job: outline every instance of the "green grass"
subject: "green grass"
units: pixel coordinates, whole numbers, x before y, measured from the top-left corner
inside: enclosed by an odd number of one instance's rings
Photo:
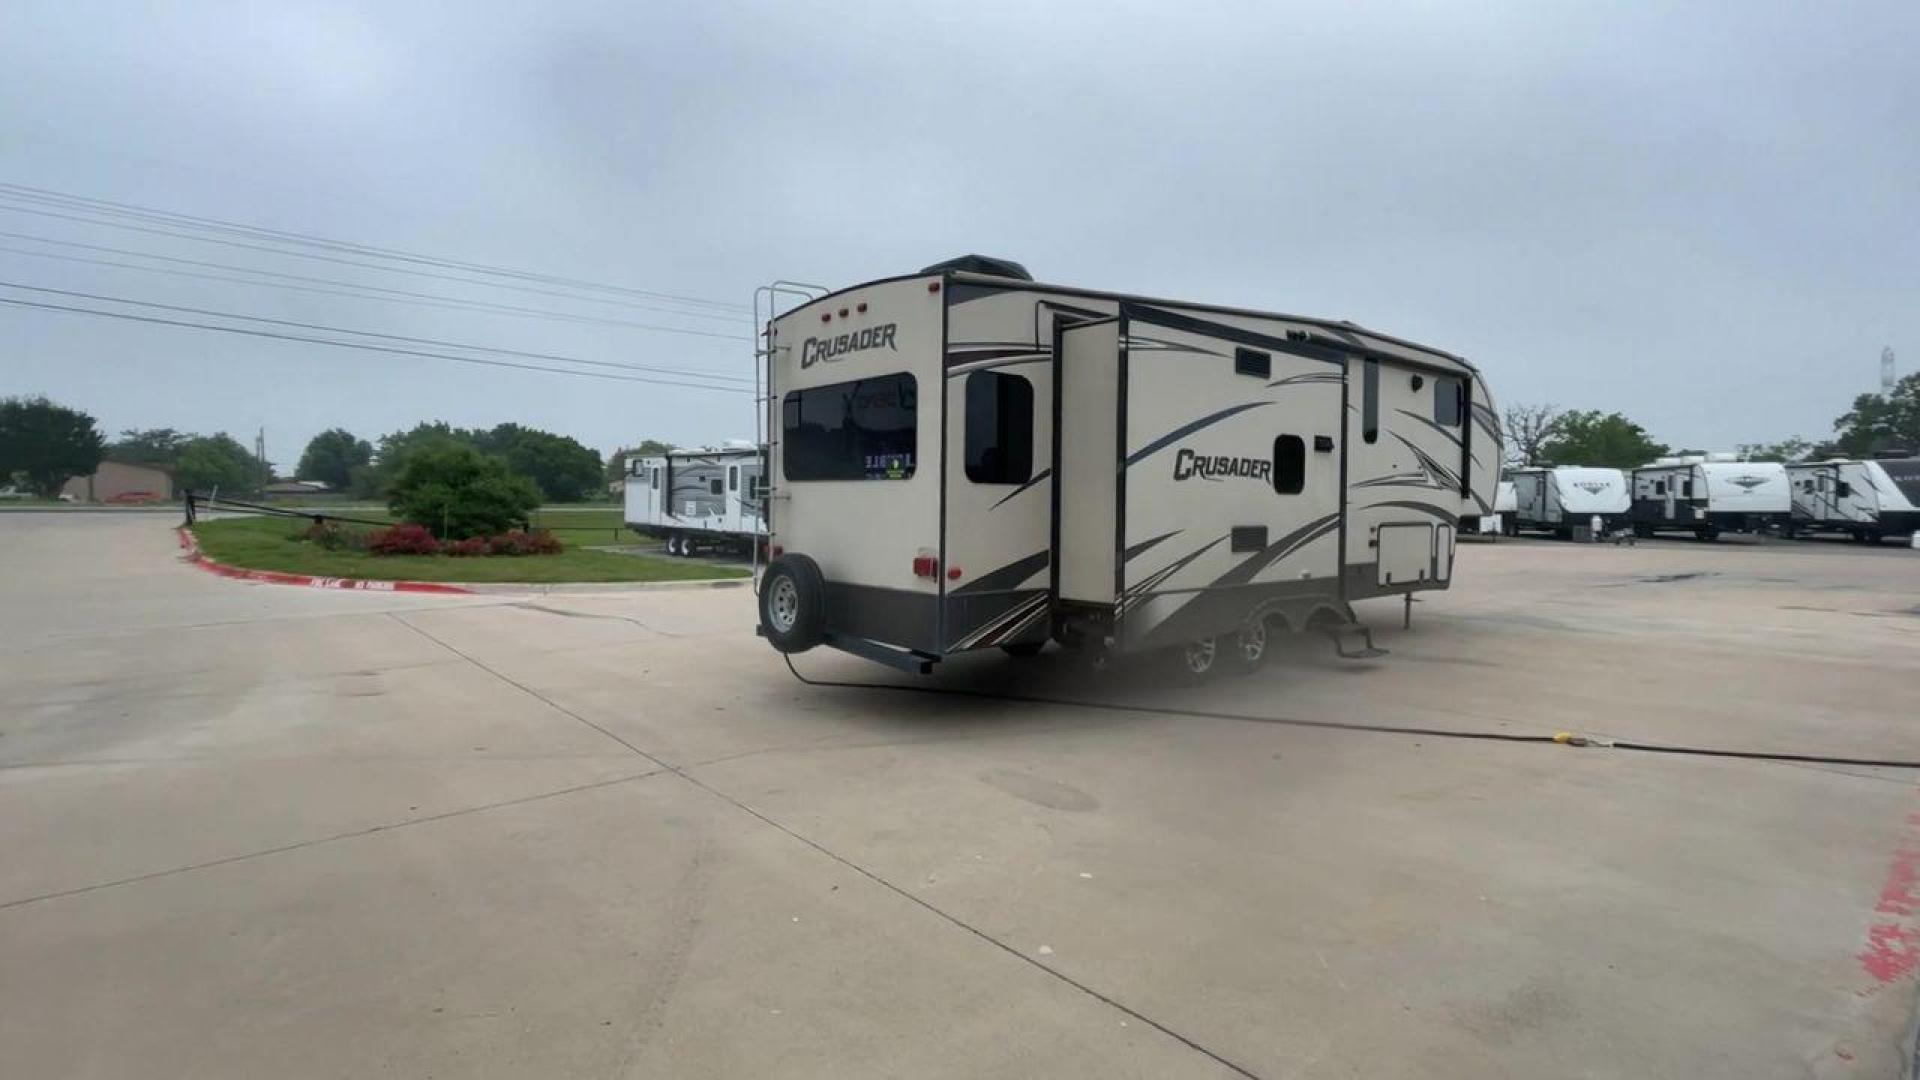
[[[199,522],[193,529],[202,550],[213,560],[237,567],[346,578],[491,583],[642,582],[746,577],[747,570],[679,560],[583,550],[563,530],[556,529],[568,549],[556,556],[457,558],[442,556],[376,556],[352,551],[329,551],[295,538],[304,526],[297,518],[235,518]]]

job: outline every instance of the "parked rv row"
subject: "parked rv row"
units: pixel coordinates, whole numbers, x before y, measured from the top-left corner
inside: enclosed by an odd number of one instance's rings
[[[1777,533],[1788,536],[1838,534],[1873,543],[1890,536],[1906,538],[1920,528],[1920,456],[1789,464],[1742,462],[1727,454],[1664,458],[1636,470],[1563,466],[1511,469],[1496,501],[1497,522],[1482,522],[1482,532],[1546,532],[1565,538],[1587,539],[1627,531],[1641,537],[1684,532],[1710,542],[1724,533]]]

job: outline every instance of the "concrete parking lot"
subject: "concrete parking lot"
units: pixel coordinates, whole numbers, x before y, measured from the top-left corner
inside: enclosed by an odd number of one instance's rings
[[[0,1074],[25,1077],[901,1076],[1623,1077],[1906,1076],[1920,949],[1920,772],[1308,729],[1275,723],[801,685],[753,632],[746,589],[437,597],[333,592],[223,581],[179,563],[167,525],[146,515],[0,518]],[[1505,542],[1461,549],[1455,589],[1419,604],[1407,633],[1394,603],[1362,607],[1391,657],[1353,664],[1306,638],[1265,672],[1191,689],[1131,670],[1097,683],[1056,663],[982,656],[950,665],[929,683],[1274,717],[1612,738],[1840,756],[1920,758],[1913,693],[1920,670],[1920,553],[1839,545],[1650,543],[1631,548]],[[894,682],[904,678],[824,651],[797,659],[809,677]]]

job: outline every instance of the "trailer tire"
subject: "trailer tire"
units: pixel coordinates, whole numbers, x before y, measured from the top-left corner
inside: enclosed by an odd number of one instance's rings
[[[1266,662],[1275,628],[1264,620],[1255,620],[1226,640],[1230,653],[1229,659],[1235,670],[1241,673],[1250,673],[1262,667]]]
[[[788,553],[774,559],[763,576],[759,593],[760,621],[765,636],[775,649],[784,653],[804,652],[822,643],[825,632],[825,582],[817,564],[805,555]]]
[[[677,533],[668,533],[664,541],[663,547],[666,554],[670,556],[679,556],[679,537]]]
[[[1224,654],[1233,649],[1232,641],[1210,636],[1175,646],[1170,650],[1177,673],[1189,681],[1200,682],[1209,679],[1224,667]]]

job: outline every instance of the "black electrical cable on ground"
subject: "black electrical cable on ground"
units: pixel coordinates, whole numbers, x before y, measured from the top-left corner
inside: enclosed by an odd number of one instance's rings
[[[1027,704],[1070,707],[1321,729],[1479,741],[1563,745],[1573,747],[1593,747],[1672,755],[1847,766],[1920,770],[1920,760],[1870,759],[1808,754],[1749,751],[1611,740],[1560,731],[1552,736],[1400,725],[1314,720],[1162,706],[1084,700],[923,685],[876,683],[810,679],[796,669],[790,655],[782,654],[791,674],[801,683],[816,687],[909,692]]]

